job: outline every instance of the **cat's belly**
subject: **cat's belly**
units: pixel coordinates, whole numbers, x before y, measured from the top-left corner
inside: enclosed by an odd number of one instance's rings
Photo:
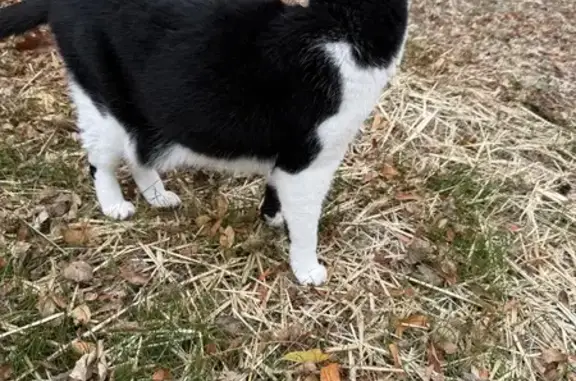
[[[231,159],[215,158],[195,152],[192,150],[179,144],[174,144],[163,152],[154,162],[154,167],[158,170],[163,172],[178,168],[186,168],[209,169],[229,172],[237,174],[253,174],[268,175],[271,171],[274,165],[274,160],[265,160],[254,158],[239,158]]]

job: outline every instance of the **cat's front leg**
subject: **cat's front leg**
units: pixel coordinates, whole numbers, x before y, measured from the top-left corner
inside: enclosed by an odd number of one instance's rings
[[[333,175],[339,163],[339,159],[320,156],[304,169],[297,172],[285,170],[280,167],[275,168],[270,179],[271,184],[276,190],[283,217],[288,231],[290,242],[290,262],[293,273],[301,284],[319,285],[325,282],[327,277],[327,269],[319,263],[317,254],[318,232],[318,227],[322,209],[322,204],[329,189]]]

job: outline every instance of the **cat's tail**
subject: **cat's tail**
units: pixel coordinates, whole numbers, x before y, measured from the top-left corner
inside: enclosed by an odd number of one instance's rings
[[[5,7],[0,8],[0,39],[6,38],[15,35],[21,34],[40,25],[48,22],[48,17],[50,5],[50,0],[24,0],[21,2]]]

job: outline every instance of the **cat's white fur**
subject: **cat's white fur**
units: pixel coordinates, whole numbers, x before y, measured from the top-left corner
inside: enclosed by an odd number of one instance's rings
[[[279,169],[272,170],[274,163],[247,159],[229,161],[206,157],[181,146],[173,146],[157,160],[156,167],[163,171],[182,166],[206,167],[244,172],[254,172],[268,175],[270,184],[276,188],[281,205],[281,214],[270,221],[273,225],[282,225],[284,218],[288,223],[291,238],[290,261],[295,274],[300,283],[318,285],[326,281],[327,273],[325,267],[320,264],[316,255],[318,226],[323,201],[330,187],[332,178],[345,154],[348,146],[377,102],[383,88],[394,74],[401,55],[386,69],[367,69],[359,67],[353,60],[351,46],[344,42],[325,44],[325,51],[339,69],[342,81],[342,103],[337,113],[323,122],[317,130],[322,149],[309,167],[297,174],[288,173]],[[165,189],[157,172],[139,165],[132,142],[125,130],[112,115],[102,115],[88,96],[72,79],[70,85],[71,95],[76,105],[83,144],[88,153],[89,162],[96,167],[95,180],[96,194],[103,213],[115,219],[129,218],[135,211],[134,205],[124,199],[114,172],[121,161],[126,161],[140,191],[149,203],[158,207],[172,207],[182,203],[177,195]]]

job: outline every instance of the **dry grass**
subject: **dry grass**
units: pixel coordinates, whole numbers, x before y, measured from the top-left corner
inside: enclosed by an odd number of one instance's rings
[[[0,46],[0,232],[0,364],[9,364],[16,379],[63,379],[78,358],[76,338],[91,344],[101,340],[116,380],[149,379],[156,368],[169,368],[173,376],[193,380],[305,380],[302,371],[281,359],[286,352],[321,347],[343,366],[343,378],[351,380],[439,379],[438,370],[449,380],[499,380],[576,379],[574,357],[553,361],[553,353],[576,354],[576,126],[574,108],[576,101],[576,6],[572,0],[499,2],[494,0],[413,1],[411,36],[402,72],[387,92],[339,171],[322,222],[320,254],[331,270],[329,283],[317,289],[299,287],[286,269],[286,237],[261,225],[256,216],[262,185],[260,178],[238,178],[194,171],[169,174],[168,186],[183,196],[185,207],[172,213],[150,210],[137,196],[130,181],[124,181],[130,196],[139,204],[137,218],[121,223],[106,221],[97,210],[83,152],[78,148],[58,56],[52,51],[16,51],[14,40]],[[87,261],[94,270],[93,280],[79,285],[64,278],[63,269],[73,260]],[[410,329],[398,337],[398,319],[420,314],[428,319],[428,329]],[[90,321],[75,325],[68,313],[84,303],[91,311]],[[396,344],[405,376],[396,366],[389,344]],[[234,244],[220,237],[229,225],[235,231]],[[434,367],[433,347],[442,367]]]

